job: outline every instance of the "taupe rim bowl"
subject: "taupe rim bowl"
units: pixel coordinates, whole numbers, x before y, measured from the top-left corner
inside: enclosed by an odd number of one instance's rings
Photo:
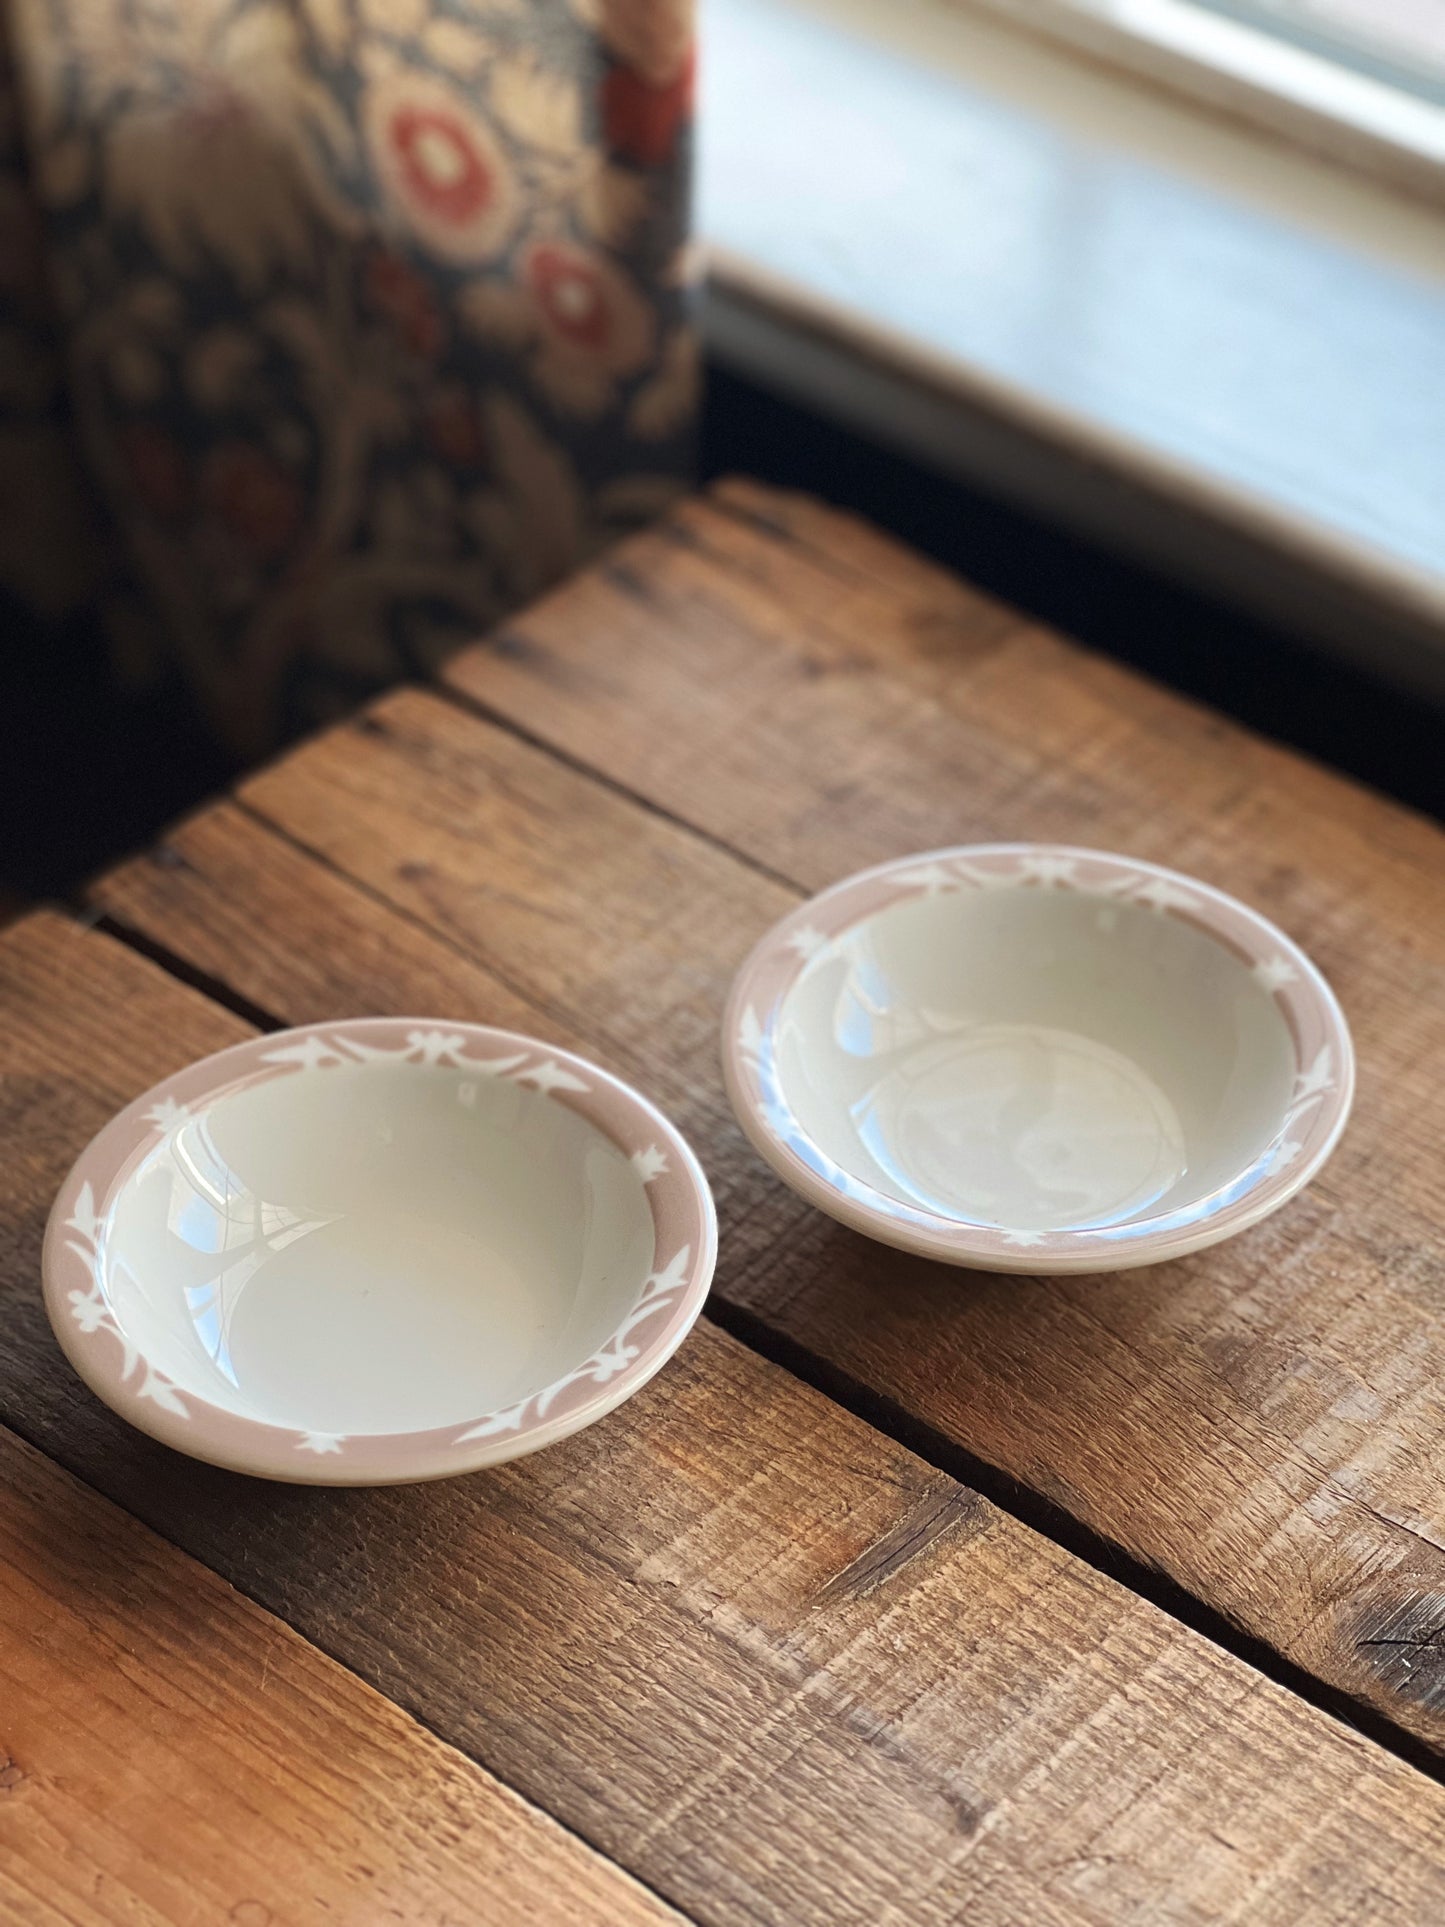
[[[364,1018],[264,1036],[199,1062],[134,1101],[89,1144],[61,1188],[48,1225],[43,1260],[46,1309],[68,1358],[96,1393],[132,1424],[188,1454],[247,1473],[305,1483],[372,1484],[437,1478],[518,1457],[590,1424],[637,1391],[675,1352],[700,1312],[714,1268],[717,1226],[707,1182],[687,1143],[645,1098],[591,1063],[521,1035],[471,1024]]]
[[[1313,1178],[1339,1139],[1352,1102],[1355,1055],[1336,997],[1304,953],[1263,917],[1206,884],[1128,857],[1062,846],[994,845],[936,851],[887,863],[828,888],[770,930],[737,974],[724,1019],[723,1056],[729,1098],[748,1137],[786,1183],[840,1221],[888,1244],[954,1264],[998,1271],[1057,1273],[1120,1270],[1182,1256],[1234,1235],[1276,1210]]]

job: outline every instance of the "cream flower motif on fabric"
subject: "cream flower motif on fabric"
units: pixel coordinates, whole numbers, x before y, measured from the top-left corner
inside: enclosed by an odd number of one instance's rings
[[[581,92],[573,78],[541,65],[533,56],[527,55],[495,63],[488,74],[491,107],[505,131],[517,141],[555,156],[570,156],[583,148]]]
[[[110,84],[123,86],[129,100],[124,112],[94,112],[105,139],[105,193],[110,206],[135,218],[166,265],[188,272],[202,269],[208,256],[222,260],[245,289],[258,293],[277,264],[305,271],[314,258],[313,217],[319,212],[339,232],[353,232],[358,217],[331,185],[327,165],[350,160],[355,144],[347,118],[328,88],[310,73],[297,21],[281,7],[262,6],[235,13],[218,29],[215,9],[176,7],[160,23],[152,12],[145,31],[123,34]]]
[[[364,22],[378,34],[390,37],[413,38],[423,33],[430,14],[429,0],[360,0],[360,13]]]
[[[212,87],[210,105],[199,98],[181,115],[165,101],[124,115],[107,141],[106,192],[113,207],[137,220],[159,257],[182,273],[196,272],[208,251],[225,263],[245,290],[259,292],[272,265],[304,268],[312,238],[306,195],[300,190],[297,164],[240,105],[239,98]]]
[[[491,132],[478,121],[466,96],[436,78],[406,68],[376,80],[366,93],[362,116],[373,167],[394,212],[436,254],[457,265],[474,265],[496,258],[510,240],[522,207],[514,172]]]
[[[438,15],[426,21],[420,30],[420,44],[425,54],[440,70],[471,84],[482,75],[496,56],[496,46],[472,26],[451,16]]]

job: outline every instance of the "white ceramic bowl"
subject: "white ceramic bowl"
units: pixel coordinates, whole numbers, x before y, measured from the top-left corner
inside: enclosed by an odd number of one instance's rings
[[[1091,1272],[1145,1265],[1200,1249],[1257,1222],[1308,1183],[1337,1142],[1351,1104],[1355,1068],[1349,1031],[1332,991],[1302,952],[1262,917],[1206,885],[1140,861],[1083,849],[1012,845],[948,850],[901,859],[845,880],[804,905],[765,936],[736,978],[724,1023],[724,1066],[731,1102],[752,1142],[788,1184],[844,1223],[890,1244],[959,1265],[1006,1271]]]
[[[57,1196],[43,1250],[46,1307],[60,1342],[83,1379],[124,1418],[183,1452],[251,1474],[310,1483],[369,1484],[442,1477],[528,1453],[589,1424],[627,1398],[673,1354],[700,1312],[714,1267],[717,1227],[707,1182],[688,1145],[649,1102],[594,1065],[520,1035],[473,1025],[375,1019],[313,1026],[256,1039],[199,1062],[130,1104],[85,1150]]]

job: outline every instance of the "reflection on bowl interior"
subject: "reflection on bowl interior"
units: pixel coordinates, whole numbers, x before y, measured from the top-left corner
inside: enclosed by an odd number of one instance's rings
[[[913,898],[864,921],[816,955],[787,996],[778,1024],[777,1069],[781,1089],[799,1126],[837,1165],[894,1200],[962,1222],[1040,1232],[1138,1222],[1194,1204],[1239,1176],[1269,1145],[1289,1100],[1296,1066],[1293,1041],[1275,1000],[1244,961],[1206,933],[1155,909],[1065,890],[984,890]]]
[[[530,1395],[585,1361],[624,1319],[653,1263],[653,1224],[642,1181],[626,1155],[588,1121],[550,1096],[514,1083],[441,1067],[410,1064],[345,1067],[280,1076],[223,1098],[181,1124],[128,1176],[111,1212],[103,1244],[107,1294],[127,1339],[175,1384],[235,1413],[291,1427],[328,1433],[397,1432],[461,1423]]]

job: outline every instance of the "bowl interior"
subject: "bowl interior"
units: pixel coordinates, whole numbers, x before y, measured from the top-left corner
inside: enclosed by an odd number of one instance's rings
[[[625,1318],[654,1262],[654,1226],[641,1175],[608,1136],[555,1098],[509,1081],[430,1064],[374,1064],[272,1078],[218,1098],[179,1123],[125,1178],[108,1215],[102,1246],[106,1294],[126,1339],[175,1384],[239,1415],[308,1431],[337,1434],[410,1432],[467,1421],[539,1391],[589,1358]]]
[[[1075,890],[974,890],[914,898],[872,915],[819,950],[788,993],[778,1018],[776,1066],[781,1092],[799,1125],[835,1164],[893,1200],[965,1223],[1029,1231],[1081,1230],[1155,1218],[1210,1196],[1249,1169],[1276,1136],[1294,1084],[1296,1047],[1275,999],[1247,962],[1205,931],[1157,910]]]

